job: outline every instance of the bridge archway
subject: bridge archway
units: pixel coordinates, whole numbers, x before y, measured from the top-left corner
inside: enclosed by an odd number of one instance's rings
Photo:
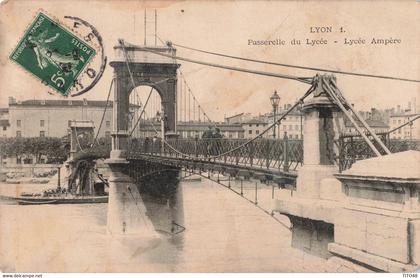
[[[136,87],[143,86],[149,86],[156,90],[161,98],[161,103],[165,117],[165,134],[172,133],[176,133],[176,112],[177,78],[177,70],[180,65],[176,63],[175,59],[162,56],[154,53],[158,52],[173,57],[177,51],[171,47],[145,47],[132,45],[128,46],[119,45],[114,47],[115,53],[115,59],[110,64],[114,70],[114,91],[112,147],[111,158],[126,158],[125,151],[127,147],[127,140],[130,130],[129,131],[130,94]]]
[[[128,116],[129,118],[129,124],[128,129],[132,135],[131,136],[132,138],[147,137],[151,137],[156,136],[161,137],[161,123],[160,123],[162,111],[162,99],[159,93],[155,88],[148,86],[138,86],[130,94],[129,99],[130,111]]]

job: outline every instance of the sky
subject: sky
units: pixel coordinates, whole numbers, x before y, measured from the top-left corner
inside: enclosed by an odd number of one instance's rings
[[[9,56],[40,8],[65,22],[64,15],[78,16],[94,25],[104,39],[105,53],[111,62],[113,58],[113,48],[121,38],[130,43],[143,45],[144,35],[143,15],[145,7],[151,12],[156,8],[158,15],[158,36],[164,40],[200,49],[237,56],[283,63],[363,73],[420,79],[420,34],[417,29],[420,24],[420,3],[416,1],[274,1],[80,1],[73,0],[60,1],[2,1],[0,8],[0,107],[7,106],[8,97],[13,96],[19,99],[49,99],[61,97],[47,94],[44,85],[9,60]],[[181,61],[181,68],[191,89],[210,118],[217,121],[239,112],[249,112],[255,115],[271,110],[269,98],[275,90],[280,94],[280,104],[291,103],[306,92],[308,85],[295,81],[212,68]],[[337,81],[346,98],[360,110],[366,110],[372,107],[383,108],[393,107],[399,104],[405,106],[412,98],[417,97],[417,105],[420,105],[420,83],[337,75]],[[313,76],[318,72],[253,63],[218,57],[178,48],[177,55],[208,62],[277,73],[308,77]],[[102,78],[96,86],[79,99],[106,99],[114,70],[108,65]],[[249,40],[281,39],[287,41],[285,46],[259,46],[247,45]],[[369,44],[373,38],[398,38],[402,43],[385,46]],[[310,26],[333,26],[333,33],[310,33]],[[305,45],[306,39],[328,39],[329,45],[314,46]],[[363,37],[367,44],[350,46],[342,44],[344,38],[356,40]],[[290,41],[294,38],[302,40],[302,46],[291,46]],[[338,32],[342,26],[346,33]]]

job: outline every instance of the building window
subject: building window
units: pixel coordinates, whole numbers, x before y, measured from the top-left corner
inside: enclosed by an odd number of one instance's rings
[[[21,127],[21,120],[17,120],[16,125],[17,123],[17,127]]]
[[[111,134],[110,131],[106,131],[105,133],[105,137],[108,138],[112,135]]]
[[[21,137],[21,131],[16,131],[16,137]]]
[[[258,135],[259,134],[259,130],[256,130],[256,134]]]
[[[249,127],[252,127],[251,123],[250,125],[249,123]]]
[[[45,131],[40,131],[40,137],[45,137]]]
[[[44,127],[45,123],[45,121],[44,120],[40,120],[40,127]]]
[[[106,127],[110,127],[110,121],[106,121]]]
[[[249,134],[252,134],[252,130],[249,130]]]
[[[7,127],[5,126],[3,126],[3,131],[6,131],[7,129]]]
[[[256,124],[256,127],[259,127],[259,124]]]

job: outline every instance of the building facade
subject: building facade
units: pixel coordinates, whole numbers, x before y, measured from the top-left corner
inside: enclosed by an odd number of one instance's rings
[[[391,131],[399,127],[404,124],[408,123],[408,124],[390,133],[390,139],[420,139],[420,119],[415,120],[411,124],[407,122],[409,122],[413,119],[419,116],[420,114],[410,113],[401,113],[395,114],[390,116],[390,129]]]
[[[10,126],[9,117],[9,109],[7,108],[0,108],[0,137],[9,137]]]
[[[8,119],[10,126],[7,137],[62,137],[67,135],[69,130],[69,121],[75,121],[88,120],[93,121],[96,132],[100,124],[104,111],[106,105],[106,101],[75,100],[33,100],[17,101],[13,98],[9,98]],[[110,136],[112,129],[112,103],[108,103],[108,107],[105,113],[103,122],[99,133],[99,137]]]
[[[223,138],[238,139],[244,138],[244,131],[241,124],[217,123],[211,122],[203,122],[192,121],[188,122],[177,122],[177,133],[179,136],[179,138],[202,138],[203,133],[209,129],[209,127],[219,128]],[[149,121],[141,121],[140,124],[140,132],[139,136],[144,137],[152,137],[156,136],[160,137],[161,131],[161,123],[156,121],[151,122]]]
[[[383,134],[388,132],[389,130],[389,125],[385,123],[385,122],[381,120],[371,119],[367,118],[369,119],[364,119],[365,121],[372,130],[377,134]],[[345,135],[356,135],[358,136],[359,134],[356,128],[352,123],[351,121],[346,118],[344,119],[345,131]],[[357,120],[354,120],[358,123],[358,127],[366,133],[368,132],[363,126],[361,122]]]
[[[264,130],[266,130],[269,124],[268,122],[264,121],[264,119],[260,118],[255,118],[241,124],[243,131],[244,129],[244,134],[245,138],[250,139],[255,137],[263,133]],[[270,130],[263,135],[263,138],[273,138],[273,132]]]
[[[296,108],[289,113],[281,122],[276,131],[276,138],[282,138],[286,135],[290,139],[303,139],[303,132],[304,120],[303,115],[300,110]],[[267,122],[271,124],[285,114],[287,110],[291,108],[291,104],[285,104],[283,108],[280,108],[276,115],[275,120],[273,112],[263,115]]]

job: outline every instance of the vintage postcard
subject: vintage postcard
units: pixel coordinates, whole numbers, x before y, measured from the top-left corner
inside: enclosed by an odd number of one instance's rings
[[[92,273],[219,273],[403,273],[404,277],[418,277],[420,254],[420,1],[367,1],[349,0],[229,1],[5,0],[0,2],[0,271],[4,277],[46,277],[68,273],[86,276]]]

